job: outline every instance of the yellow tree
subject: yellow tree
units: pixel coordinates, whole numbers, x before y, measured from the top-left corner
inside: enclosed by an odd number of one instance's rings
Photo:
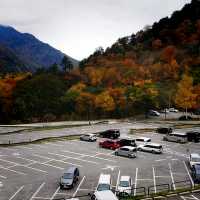
[[[186,117],[187,115],[187,111],[188,109],[193,107],[196,103],[196,94],[194,94],[193,81],[192,77],[191,77],[187,75],[183,75],[182,79],[178,84],[177,92],[175,98],[175,102],[178,107],[185,109],[186,113]]]
[[[110,112],[114,110],[115,108],[115,103],[112,97],[112,95],[111,97],[108,91],[104,91],[106,92],[103,92],[96,96],[95,103],[95,107],[101,109],[105,112]]]

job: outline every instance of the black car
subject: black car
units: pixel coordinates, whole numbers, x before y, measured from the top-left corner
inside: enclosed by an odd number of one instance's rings
[[[187,133],[188,141],[191,142],[195,142],[196,143],[200,142],[200,132],[194,131],[190,131],[188,132]]]
[[[128,146],[137,147],[136,143],[134,139],[124,138],[120,139],[119,142],[121,147],[124,146]]]
[[[172,133],[173,129],[168,127],[161,127],[157,128],[156,132],[158,133],[165,134]]]
[[[105,138],[116,139],[120,137],[120,130],[118,129],[110,129],[99,133],[99,137]]]
[[[194,165],[193,164],[192,171],[192,176],[195,183],[200,183],[200,165],[198,164]]]
[[[76,167],[71,167],[67,170],[66,170],[60,180],[60,188],[62,189],[66,188],[67,189],[73,188],[79,179],[79,169]]]
[[[196,115],[200,115],[200,108],[199,108],[195,110],[194,113]]]

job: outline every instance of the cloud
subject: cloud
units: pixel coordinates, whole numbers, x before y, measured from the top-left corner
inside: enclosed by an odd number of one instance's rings
[[[151,24],[163,17],[168,16],[174,11],[182,8],[184,4],[190,2],[190,0],[169,0],[165,1],[161,0],[142,0],[138,1],[134,0],[0,0],[0,23],[6,25],[11,25],[23,32],[28,32],[33,34],[40,39],[63,51],[73,57],[80,59],[88,56],[94,51],[96,47],[101,46],[105,48],[109,46],[119,38],[136,32],[143,28],[146,24]]]

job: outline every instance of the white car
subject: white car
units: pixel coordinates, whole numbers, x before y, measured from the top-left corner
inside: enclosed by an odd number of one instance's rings
[[[131,194],[132,186],[132,180],[130,176],[121,176],[119,183],[117,187],[117,194],[120,195],[120,193],[124,193],[124,192],[128,194]]]
[[[118,199],[115,195],[111,190],[105,190],[101,191],[97,191],[91,196],[91,200],[118,200]]]
[[[149,144],[142,145],[138,147],[138,150],[141,151],[153,153],[157,153],[161,154],[163,152],[163,148],[162,145],[154,143],[147,143]]]
[[[135,139],[137,147],[139,147],[140,146],[148,143],[151,142],[151,138],[145,137],[139,137]]]
[[[115,155],[119,156],[123,156],[131,158],[135,158],[136,157],[137,149],[136,147],[128,146],[124,146],[122,147],[121,147],[116,150],[115,151]]]
[[[169,108],[169,112],[173,112],[177,113],[179,111],[177,109],[173,108]]]
[[[189,162],[191,168],[195,165],[197,164],[200,165],[200,155],[197,153],[192,153],[191,155],[190,153]]]
[[[93,134],[85,134],[80,136],[80,140],[85,141],[93,142],[97,140],[96,136]]]

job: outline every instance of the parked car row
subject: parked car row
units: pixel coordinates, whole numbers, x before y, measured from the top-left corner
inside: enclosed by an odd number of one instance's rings
[[[172,113],[177,113],[180,111],[178,109],[172,108],[166,108],[164,109],[159,111],[159,112],[155,110],[152,110],[152,109],[148,111],[147,115],[148,114],[150,116],[160,116],[160,112],[161,113],[167,114],[171,112]]]

